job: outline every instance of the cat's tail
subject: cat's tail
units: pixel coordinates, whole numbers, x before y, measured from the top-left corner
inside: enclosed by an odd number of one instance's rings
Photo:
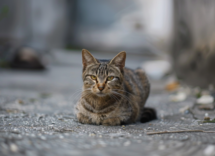
[[[140,122],[144,123],[147,122],[151,121],[152,120],[157,119],[156,110],[152,108],[146,107],[144,107],[140,120]]]

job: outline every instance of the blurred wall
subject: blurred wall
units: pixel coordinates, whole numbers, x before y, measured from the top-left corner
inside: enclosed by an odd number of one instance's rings
[[[38,49],[47,50],[55,48],[60,48],[64,47],[66,37],[67,27],[68,18],[67,17],[66,0],[14,0],[0,0],[0,9],[7,7],[8,9],[8,15],[1,19],[0,24],[0,36],[1,40],[9,40],[15,45],[27,45]]]
[[[141,52],[147,49],[150,50],[155,50],[156,45],[158,49],[166,50],[171,37],[172,29],[172,0],[132,0],[134,1],[126,0],[111,0],[107,1],[93,0],[88,1],[82,0],[78,0],[76,5],[77,9],[75,13],[75,30],[73,40],[70,42],[81,47],[88,47],[96,49],[118,50],[139,51]]]
[[[116,51],[125,50],[129,52],[144,52],[148,51],[153,52],[166,51],[171,36],[172,22],[172,0],[112,0],[104,1],[98,0],[14,0],[0,0],[0,10],[5,6],[8,7],[9,11],[8,15],[0,21],[0,39],[9,39],[10,41],[14,41],[13,44],[33,46],[38,49],[47,50],[67,47],[90,48],[95,50]]]
[[[179,78],[190,85],[202,87],[207,87],[212,84],[215,86],[215,33],[215,0],[208,0],[204,1],[200,0],[174,0],[174,36],[172,52],[174,66],[174,70]]]

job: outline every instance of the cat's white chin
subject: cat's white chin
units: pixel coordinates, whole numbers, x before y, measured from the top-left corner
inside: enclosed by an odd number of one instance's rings
[[[106,96],[107,95],[101,92],[100,92],[96,94],[97,96],[102,97]]]

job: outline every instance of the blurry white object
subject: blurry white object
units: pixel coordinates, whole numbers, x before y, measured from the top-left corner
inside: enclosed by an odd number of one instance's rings
[[[214,102],[214,98],[210,95],[204,95],[202,96],[198,99],[197,99],[196,103],[199,104],[210,104]]]
[[[167,72],[169,72],[171,67],[169,62],[164,60],[157,60],[155,61],[149,61],[145,62],[142,64],[142,68],[144,69],[148,76],[152,78],[157,80],[162,78]]]
[[[169,97],[170,101],[177,102],[184,101],[186,99],[187,95],[183,92],[178,92],[177,94],[173,95],[172,95]]]
[[[215,146],[213,145],[209,145],[205,148],[204,153],[206,155],[212,155],[215,151]]]

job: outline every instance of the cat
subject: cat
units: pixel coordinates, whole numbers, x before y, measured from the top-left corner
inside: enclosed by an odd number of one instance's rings
[[[156,118],[156,113],[154,109],[150,108],[144,108],[145,103],[149,95],[150,89],[150,84],[144,71],[140,69],[132,70],[128,68],[125,68],[126,52],[123,51],[118,54],[111,60],[101,60],[94,58],[92,54],[88,50],[84,49],[82,51],[82,60],[83,68],[82,75],[83,83],[82,94],[76,106],[76,115],[79,122],[85,124],[91,124],[113,126],[124,124],[128,124],[138,122],[136,121],[146,122]]]

